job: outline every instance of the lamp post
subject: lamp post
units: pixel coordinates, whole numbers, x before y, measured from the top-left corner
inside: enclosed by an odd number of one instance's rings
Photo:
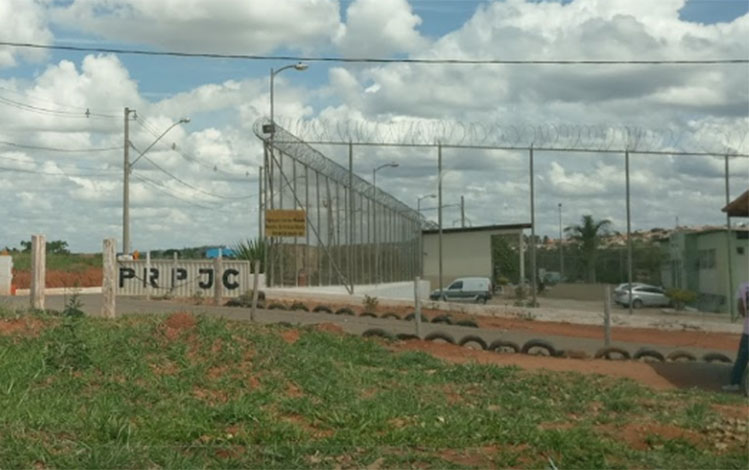
[[[419,276],[423,278],[423,261],[424,251],[422,243],[423,242],[421,230],[419,228],[418,248],[419,252]],[[436,199],[438,195],[434,194],[429,194],[417,197],[417,212],[421,218],[421,210],[420,206],[422,200],[427,199]]]
[[[377,209],[375,205],[374,209],[372,219],[373,217],[373,223],[375,247],[375,284],[378,284],[379,278],[378,274],[379,270],[379,257],[378,228],[376,224],[376,217]],[[376,173],[380,170],[384,168],[396,168],[400,165],[395,162],[390,162],[392,163],[387,163],[374,168],[372,172],[373,176],[373,202],[376,202]]]
[[[290,64],[276,69],[270,68],[270,129],[269,148],[271,160],[273,159],[274,145],[273,143],[275,134],[274,105],[274,81],[276,75],[285,70],[293,68],[298,71],[302,71],[307,70],[308,65],[301,62],[294,64]],[[272,181],[273,173],[267,169],[272,169],[266,152],[264,165],[266,169],[266,178],[268,179],[267,188]],[[281,267],[280,276],[282,284],[283,282],[283,251],[281,251],[280,263]],[[283,208],[283,193],[281,189],[279,192],[279,208]],[[267,233],[264,233],[263,243],[268,247],[268,250],[272,249],[267,242]],[[282,163],[278,170],[282,172]],[[268,259],[272,259],[269,252]]]
[[[559,253],[560,275],[560,282],[562,282],[564,275],[564,266],[562,236],[562,203],[558,203],[559,221]]]
[[[270,73],[270,110],[271,132],[270,134],[272,139],[275,133],[274,108],[274,80],[276,75],[285,70],[293,68],[298,71],[304,71],[308,69],[308,65],[302,62],[299,62],[295,64],[290,64],[282,67],[278,69],[271,68]]]
[[[154,140],[147,148],[143,150],[133,162],[129,162],[129,147],[132,145],[129,140],[129,115],[135,111],[125,108],[125,141],[124,166],[123,203],[123,254],[130,254],[130,246],[129,193],[129,177],[135,164],[141,158],[158,142],[171,130],[178,125],[190,122],[190,119],[185,117],[175,122],[171,125]]]

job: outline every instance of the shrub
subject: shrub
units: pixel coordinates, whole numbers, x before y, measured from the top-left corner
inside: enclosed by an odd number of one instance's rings
[[[365,311],[370,312],[375,312],[379,303],[379,301],[377,297],[372,297],[368,295],[364,296],[363,304]]]
[[[687,290],[675,288],[671,288],[666,291],[666,295],[672,302],[676,310],[683,310],[687,304],[695,302],[697,298],[697,293]]]

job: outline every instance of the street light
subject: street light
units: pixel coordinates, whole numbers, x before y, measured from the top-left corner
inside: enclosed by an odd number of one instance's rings
[[[123,208],[123,254],[130,254],[130,232],[129,207],[130,203],[129,199],[129,177],[136,162],[141,158],[158,142],[171,130],[178,125],[190,122],[190,119],[186,117],[175,122],[171,125],[154,140],[147,148],[143,150],[133,162],[129,162],[129,155],[128,151],[132,144],[129,140],[129,115],[135,111],[125,108],[125,156],[124,161]]]
[[[375,284],[379,283],[378,282],[379,245],[377,236],[378,232],[378,228],[376,224],[376,217],[377,209],[375,205],[374,209],[372,219],[373,217],[374,238],[375,244]],[[396,168],[400,165],[395,162],[391,162],[379,166],[373,169],[372,173],[373,175],[373,195],[372,197],[374,202],[376,196],[376,173],[380,170],[386,168]]]
[[[436,199],[438,195],[434,194],[429,194],[427,195],[419,196],[417,199],[417,211],[420,215],[421,213],[420,205],[422,200],[430,198]]]
[[[276,75],[285,70],[293,68],[298,71],[304,71],[308,69],[308,65],[302,62],[299,62],[295,64],[290,64],[282,67],[276,70],[271,67],[270,74],[270,102],[271,140],[275,132],[274,109],[274,80]]]

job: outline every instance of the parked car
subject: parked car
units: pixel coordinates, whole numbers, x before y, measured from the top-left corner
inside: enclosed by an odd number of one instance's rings
[[[467,277],[455,279],[446,289],[439,289],[432,292],[430,296],[430,300],[440,300],[485,303],[492,298],[492,286],[489,278],[483,277]]]
[[[629,287],[629,283],[622,283],[617,286],[614,290],[614,296],[620,295],[623,293],[628,292]],[[635,287],[642,286],[646,286],[649,284],[635,282],[631,284],[634,290]]]
[[[660,287],[644,284],[634,285],[633,282],[631,302],[633,308],[641,308],[647,306],[653,306],[658,307],[671,305],[671,300],[666,295],[664,290]],[[628,286],[625,284],[623,290],[617,292],[614,299],[616,303],[625,306],[629,306],[630,302],[630,295]]]

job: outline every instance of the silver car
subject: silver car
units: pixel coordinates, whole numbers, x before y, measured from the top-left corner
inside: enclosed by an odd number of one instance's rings
[[[644,284],[635,285],[633,282],[631,302],[633,308],[641,308],[647,306],[652,306],[659,307],[671,305],[671,301],[666,295],[664,290],[660,287]],[[625,283],[622,290],[617,289],[615,292],[615,302],[623,306],[629,306],[630,300],[629,286]]]

